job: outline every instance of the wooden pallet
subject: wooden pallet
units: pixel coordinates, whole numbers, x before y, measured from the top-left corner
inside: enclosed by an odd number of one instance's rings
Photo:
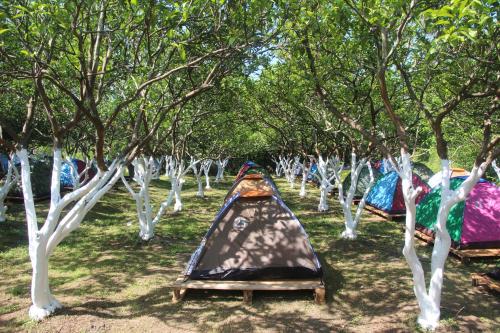
[[[500,292],[500,282],[496,281],[485,274],[479,274],[475,273],[471,275],[472,283],[473,286],[479,286],[484,287],[489,290],[492,291]]]
[[[391,214],[378,209],[368,205],[365,205],[364,209],[365,209],[371,212],[372,213],[382,217],[389,221],[394,221],[399,220],[405,217],[405,213],[397,214]]]
[[[268,290],[277,291],[300,290],[313,290],[315,302],[322,305],[325,301],[325,286],[321,279],[315,279],[279,280],[257,281],[235,281],[213,280],[185,280],[184,276],[180,276],[173,284],[173,295],[172,302],[180,302],[184,297],[187,290],[191,289],[212,290],[239,290],[243,292],[243,301],[251,305],[254,290]]]
[[[500,257],[500,249],[457,249],[451,246],[450,252],[457,257],[464,263],[468,263],[472,258],[483,258]],[[429,244],[433,244],[435,239],[431,236],[419,230],[415,230],[415,237]]]

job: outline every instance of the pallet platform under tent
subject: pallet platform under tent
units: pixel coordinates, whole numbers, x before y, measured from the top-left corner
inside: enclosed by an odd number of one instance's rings
[[[406,215],[405,213],[394,214],[388,213],[386,212],[373,207],[366,204],[364,208],[366,210],[372,213],[384,218],[389,221],[395,221],[403,219]],[[359,202],[355,203],[358,204]]]
[[[186,279],[183,275],[173,283],[173,302],[178,302],[182,300],[189,289],[210,290],[240,290],[243,294],[243,301],[248,304],[252,304],[253,291],[281,291],[304,290],[312,290],[314,294],[314,299],[317,304],[323,304],[325,301],[325,285],[321,279],[306,279],[273,280],[261,281],[254,280],[246,281],[212,280],[196,280]]]
[[[472,283],[473,286],[479,286],[484,287],[489,290],[491,291],[495,291],[500,293],[500,282],[495,280],[483,273],[484,274],[481,274],[475,273],[471,275]]]
[[[457,257],[464,263],[468,262],[474,258],[487,258],[500,257],[500,249],[487,249],[489,248],[481,249],[457,249],[453,247],[450,247],[450,252]],[[427,244],[431,244],[435,241],[433,237],[421,231],[416,229],[415,232],[415,237],[427,243]]]

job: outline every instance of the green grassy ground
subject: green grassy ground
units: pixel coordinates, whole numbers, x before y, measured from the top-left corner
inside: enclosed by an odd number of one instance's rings
[[[317,213],[318,191],[311,187],[307,199],[298,198],[299,185],[292,191],[283,179],[276,180],[285,201],[303,223],[324,266],[328,300],[325,306],[314,305],[311,292],[256,292],[252,306],[242,304],[242,295],[237,292],[190,292],[183,303],[172,304],[170,285],[182,270],[190,255],[203,236],[221,205],[232,180],[228,177],[226,181],[214,186],[205,199],[197,198],[194,180],[189,178],[183,190],[184,211],[176,214],[168,212],[157,227],[155,238],[148,242],[140,242],[133,201],[122,185],[115,187],[86,218],[81,228],[70,235],[56,250],[50,259],[50,277],[52,292],[66,306],[54,316],[40,323],[31,322],[26,314],[30,303],[30,265],[27,250],[26,224],[22,204],[10,204],[7,221],[0,226],[0,331],[81,332],[206,331],[210,332],[295,331],[305,332],[340,331],[414,331],[417,307],[412,289],[411,274],[401,253],[403,234],[401,225],[365,213],[359,229],[360,235],[357,241],[346,241],[339,238],[343,225],[341,211],[334,198],[330,198],[331,212]],[[484,271],[498,265],[499,261],[483,261],[464,266],[452,257],[447,262],[442,305],[442,325],[439,331],[499,331],[500,306],[498,296],[470,286],[470,273]],[[167,193],[170,184],[164,179],[154,182],[151,190],[155,208]],[[424,265],[428,270],[431,248],[423,245],[418,248]],[[41,217],[48,203],[43,202],[36,205]]]

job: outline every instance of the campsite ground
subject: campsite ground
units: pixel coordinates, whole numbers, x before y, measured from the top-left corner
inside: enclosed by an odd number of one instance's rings
[[[114,188],[86,218],[81,227],[57,248],[50,261],[51,286],[53,294],[66,306],[54,316],[40,323],[31,322],[28,317],[31,269],[28,256],[23,206],[17,203],[9,207],[8,222],[0,224],[0,331],[79,332],[168,332],[172,331],[235,332],[269,331],[330,332],[415,331],[417,305],[412,289],[411,274],[401,253],[403,233],[401,224],[386,222],[366,212],[360,226],[360,237],[355,242],[339,239],[343,226],[341,210],[334,198],[330,198],[331,212],[317,213],[318,193],[315,188],[304,201],[298,197],[298,188],[291,190],[284,180],[277,181],[285,201],[303,223],[322,262],[326,274],[327,304],[323,306],[314,305],[311,292],[257,292],[251,306],[242,304],[242,295],[237,292],[190,292],[182,303],[172,304],[170,285],[176,278],[209,226],[230,186],[232,178],[227,177],[225,182],[212,185],[216,188],[206,192],[206,199],[195,198],[196,186],[191,177],[183,188],[184,210],[179,214],[168,213],[157,227],[156,236],[151,242],[140,242],[133,201],[122,185]],[[442,305],[442,321],[439,331],[499,331],[500,303],[498,296],[471,286],[470,273],[486,271],[499,264],[500,260],[473,263],[467,266],[450,257],[446,269]],[[151,187],[156,207],[169,188],[168,180],[159,180]],[[427,269],[430,261],[431,248],[421,245],[418,250]],[[42,202],[36,206],[40,211],[46,210],[47,202]]]

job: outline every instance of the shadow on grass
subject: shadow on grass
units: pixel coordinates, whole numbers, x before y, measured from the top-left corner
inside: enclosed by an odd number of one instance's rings
[[[291,190],[282,179],[277,181],[285,201],[293,210],[304,225],[312,243],[318,253],[324,270],[327,293],[327,305],[319,307],[313,303],[312,292],[255,292],[253,306],[242,305],[240,292],[190,292],[185,302],[172,305],[169,284],[173,282],[202,238],[220,207],[227,190],[233,184],[230,177],[220,184],[212,183],[213,189],[206,192],[206,198],[196,198],[197,185],[190,176],[183,189],[184,210],[179,213],[168,212],[157,226],[155,238],[149,242],[139,241],[134,202],[123,186],[116,186],[87,216],[80,229],[74,232],[57,247],[50,261],[51,286],[56,297],[61,296],[68,307],[59,312],[77,321],[82,314],[108,319],[126,319],[150,316],[157,318],[174,330],[229,331],[341,331],[345,325],[355,326],[362,322],[385,320],[378,329],[403,325],[403,330],[413,329],[410,323],[415,321],[414,316],[401,325],[401,314],[415,314],[417,308],[412,289],[411,273],[401,253],[403,242],[402,228],[398,224],[374,219],[366,212],[359,226],[359,238],[354,241],[338,239],[343,227],[342,211],[335,197],[329,197],[330,212],[317,213],[318,190],[310,187],[307,199],[298,198],[298,189]],[[476,271],[486,270],[492,263],[474,263],[469,267],[449,258],[446,268],[443,295],[443,318],[450,327],[477,329],[477,318],[498,319],[500,307],[496,298],[470,287],[469,273]],[[4,293],[10,302],[24,304],[29,297],[29,282],[31,270],[27,253],[26,226],[23,205],[14,205],[8,209],[12,220],[2,225],[0,236],[0,265],[11,269],[1,272],[0,296]],[[162,179],[154,182],[151,189],[153,205],[157,208],[170,189],[169,181]],[[429,271],[431,247],[419,247],[418,251],[425,269]],[[19,328],[19,318],[0,322],[2,326]],[[36,207],[46,212],[46,203]]]

